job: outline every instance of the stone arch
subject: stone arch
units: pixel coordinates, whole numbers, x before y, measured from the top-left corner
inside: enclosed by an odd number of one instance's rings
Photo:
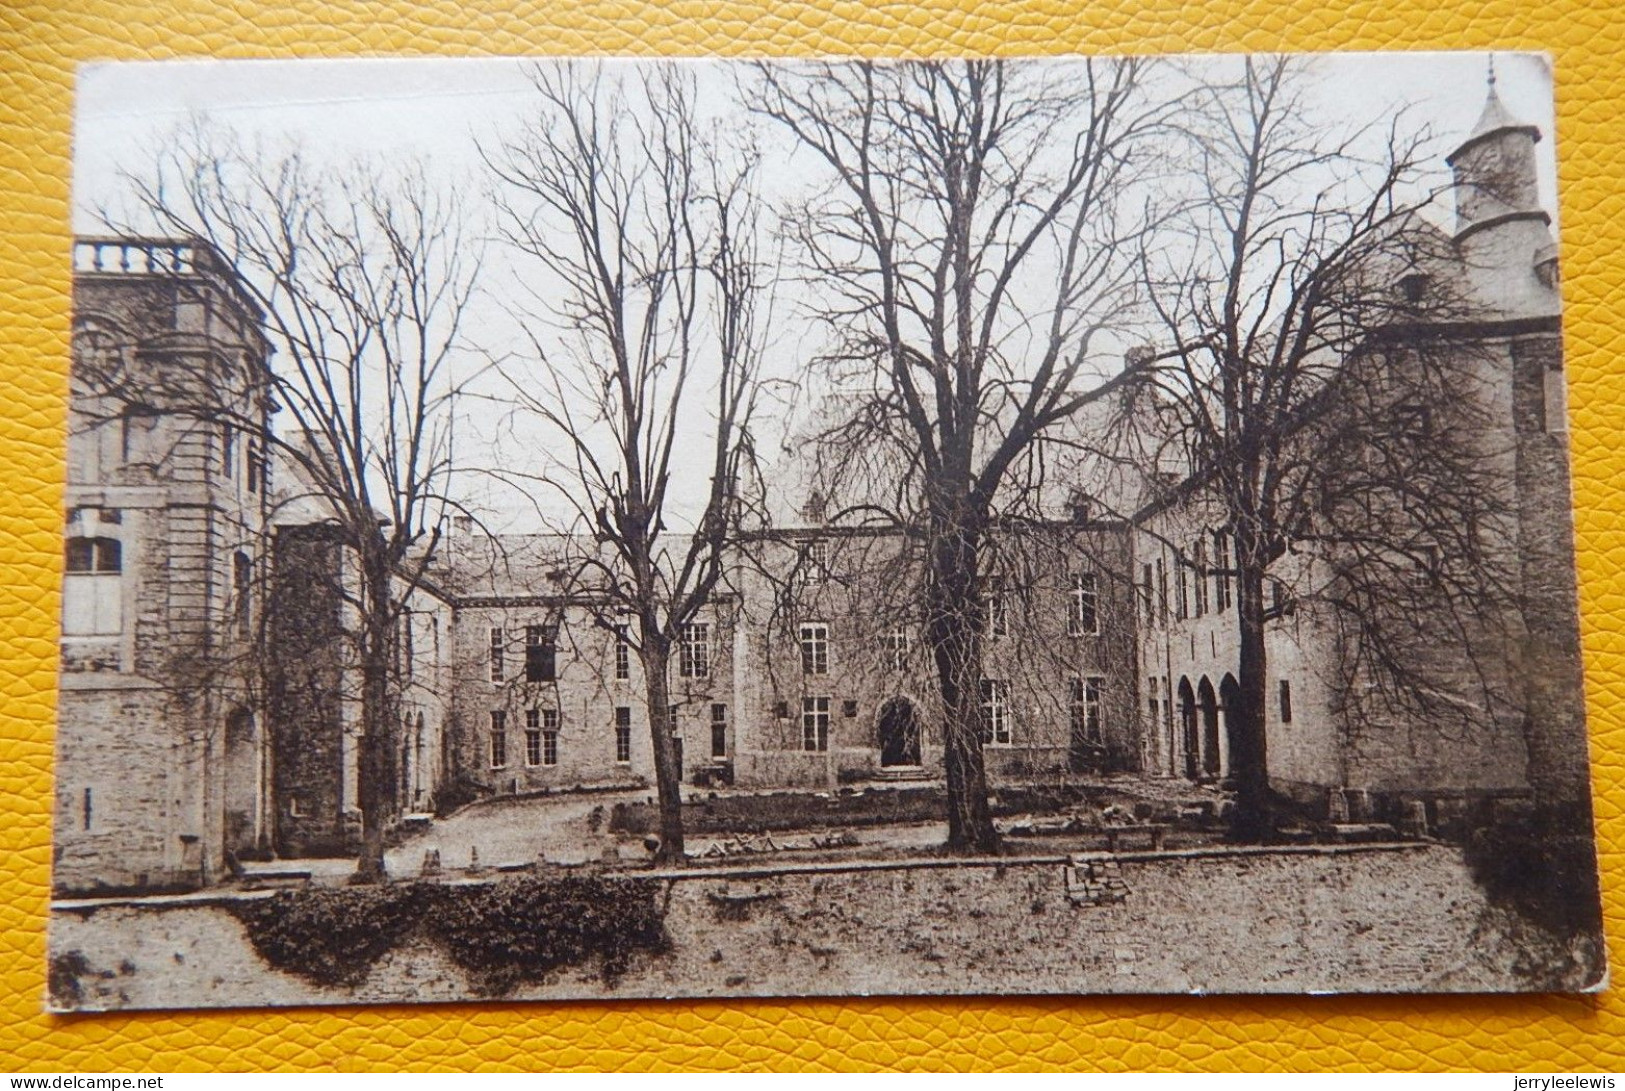
[[[1215,690],[1210,680],[1204,675],[1197,686],[1196,696],[1200,720],[1201,776],[1215,778],[1220,775],[1220,740],[1219,705]]]
[[[1224,728],[1221,738],[1221,775],[1228,777],[1233,776],[1233,764],[1235,756],[1242,751],[1236,737],[1237,723],[1234,712],[1240,707],[1241,699],[1239,684],[1232,674],[1227,673],[1221,681],[1219,689],[1219,696]]]
[[[1181,677],[1178,688],[1182,747],[1184,760],[1184,775],[1194,781],[1200,773],[1199,759],[1200,749],[1195,691],[1188,677]]]

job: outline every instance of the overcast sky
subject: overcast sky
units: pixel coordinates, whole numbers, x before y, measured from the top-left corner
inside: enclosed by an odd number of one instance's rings
[[[75,230],[95,230],[94,208],[119,198],[118,167],[145,162],[157,137],[195,112],[207,112],[242,132],[294,137],[311,148],[349,155],[358,153],[419,158],[442,165],[448,172],[475,171],[474,143],[508,129],[528,111],[531,94],[520,59],[470,58],[106,63],[83,66],[79,71],[74,150]],[[1468,132],[1484,105],[1487,55],[1480,53],[1326,54],[1318,60],[1321,107],[1353,121],[1380,117],[1403,105],[1415,106],[1447,145]],[[1543,198],[1553,205],[1552,80],[1544,54],[1496,54],[1499,93],[1514,115],[1542,128]],[[732,90],[723,65],[693,62],[718,75],[701,83],[719,97]]]
[[[476,195],[484,184],[477,148],[522,125],[534,102],[521,59],[365,59],[349,61],[203,61],[97,64],[80,69],[74,147],[74,229],[82,234],[101,230],[97,209],[116,208],[126,199],[119,169],[141,171],[171,129],[199,113],[269,147],[295,142],[316,157],[342,163],[359,157],[378,162],[417,160],[450,185]],[[1469,132],[1484,106],[1488,55],[1479,53],[1326,54],[1316,62],[1311,102],[1331,124],[1369,122],[1405,107],[1436,134],[1440,180],[1447,178],[1442,157]],[[1544,137],[1539,147],[1543,204],[1556,214],[1552,87],[1548,57],[1504,52],[1495,57],[1499,93],[1514,117],[1540,127]],[[721,116],[733,110],[734,78],[725,63],[693,62],[705,112]],[[805,172],[787,146],[767,149],[761,183],[770,201],[804,184]],[[469,459],[512,460],[513,451],[495,455],[494,436],[462,439],[469,425],[458,441]],[[783,367],[810,354],[804,330],[774,344]],[[505,338],[498,304],[483,322],[497,341]],[[497,521],[516,530],[534,526],[525,512],[515,511]],[[471,479],[462,488],[474,495],[487,492]],[[487,503],[508,505],[491,495],[480,495]]]

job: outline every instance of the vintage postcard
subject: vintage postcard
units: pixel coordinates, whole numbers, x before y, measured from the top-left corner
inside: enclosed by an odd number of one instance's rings
[[[1550,61],[1534,54],[1409,54],[896,62],[439,60],[106,64],[81,71],[75,142],[72,353],[48,1005],[62,1011],[498,999],[1016,993],[1587,991],[1605,986],[1573,564]]]

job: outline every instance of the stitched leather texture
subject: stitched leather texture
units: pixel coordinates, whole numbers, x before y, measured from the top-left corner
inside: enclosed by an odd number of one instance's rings
[[[0,16],[0,380],[0,792],[0,1068],[26,1071],[467,1068],[722,1069],[1246,1068],[1625,1069],[1625,996],[1468,998],[1070,999],[589,1004],[53,1017],[43,1014],[46,917],[68,327],[70,135],[74,65],[96,59],[414,54],[918,54],[1468,48],[1548,49],[1557,61],[1563,264],[1583,622],[1607,918],[1616,968],[1625,952],[1625,497],[1615,484],[1625,470],[1625,371],[1613,359],[1625,341],[1625,133],[1616,115],[1625,95],[1625,26],[1615,0],[1428,0],[1331,4],[1318,0],[924,0],[880,5],[847,0],[559,1],[446,0],[421,6],[384,0],[307,0],[286,4],[170,0],[150,6],[105,0],[7,0]]]

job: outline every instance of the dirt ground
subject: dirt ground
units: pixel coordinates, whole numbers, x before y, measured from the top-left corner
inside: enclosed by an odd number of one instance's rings
[[[1529,988],[1531,963],[1560,957],[1527,942],[1515,919],[1486,903],[1455,849],[1433,846],[1396,851],[1171,859],[1121,863],[1129,895],[1120,905],[1076,907],[1067,902],[1062,867],[1052,864],[792,874],[743,881],[709,877],[669,881],[667,924],[673,948],[663,956],[640,956],[612,987],[589,967],[513,993],[513,999],[774,995],[995,994],[999,993],[1496,991]],[[57,956],[78,951],[83,1009],[453,1001],[471,998],[464,975],[443,953],[416,939],[385,955],[360,986],[328,989],[264,967],[230,914],[217,907],[155,908],[142,906],[53,913],[51,947]]]
[[[610,817],[617,804],[647,804],[652,798],[646,789],[501,799],[471,805],[406,837],[386,853],[386,868],[393,878],[412,878],[420,874],[426,853],[436,851],[446,872],[468,867],[475,854],[483,866],[532,863],[542,858],[553,864],[573,865],[603,860],[606,849],[629,863],[648,859],[642,835],[611,832]],[[852,827],[849,832],[850,851],[812,851],[808,846],[814,836],[826,836],[841,823],[814,823],[803,829],[775,829],[773,841],[791,850],[773,853],[771,858],[789,863],[805,859],[855,857],[929,851],[946,842],[945,820],[877,823]],[[1219,793],[1186,784],[1115,775],[1087,783],[1092,792],[1121,805],[1140,800],[1169,805],[1199,799],[1218,805]],[[343,882],[356,868],[353,859],[302,859],[245,865],[248,872],[294,869],[310,871],[319,882]],[[731,857],[738,838],[732,834],[695,832],[688,838],[688,854],[698,860],[714,860],[713,847]],[[1042,854],[1093,847],[1089,840],[1040,838],[1020,846],[1023,851]],[[783,794],[726,789],[716,794],[724,798]],[[1002,830],[1021,823],[1025,816],[1013,815],[998,820]],[[871,787],[866,791],[881,795],[908,788]],[[1185,835],[1183,842],[1203,840]]]

